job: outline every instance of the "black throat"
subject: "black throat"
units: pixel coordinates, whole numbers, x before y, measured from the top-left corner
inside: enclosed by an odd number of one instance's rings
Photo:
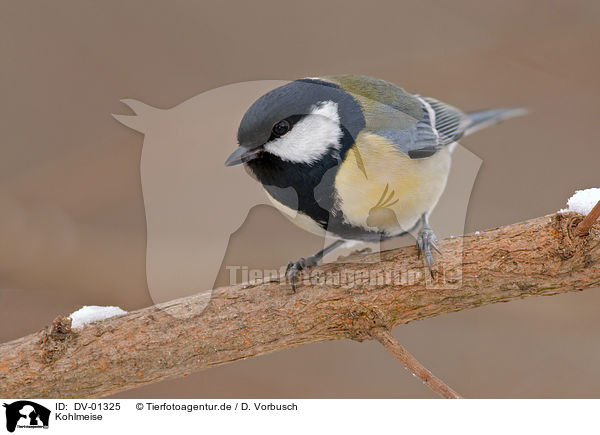
[[[343,161],[347,152],[354,143],[354,139],[348,130],[343,129],[343,135],[340,141],[341,146],[338,151],[332,150],[312,164],[300,163],[286,161],[268,152],[261,153],[259,157],[246,163],[252,173],[274,199],[292,209],[297,210],[309,216],[325,229],[328,227],[330,212],[334,208],[335,197],[334,180],[339,166]]]

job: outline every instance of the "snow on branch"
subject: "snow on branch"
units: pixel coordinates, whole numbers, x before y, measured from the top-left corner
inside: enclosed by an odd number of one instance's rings
[[[119,307],[111,306],[83,306],[82,308],[74,312],[69,315],[72,321],[71,328],[74,329],[81,329],[85,326],[92,323],[108,319],[117,316],[126,314],[128,313]]]

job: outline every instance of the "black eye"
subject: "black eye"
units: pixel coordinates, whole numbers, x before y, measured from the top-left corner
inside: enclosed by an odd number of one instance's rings
[[[289,121],[286,120],[282,120],[275,124],[272,129],[272,133],[277,137],[279,137],[285,135],[291,129],[291,125]]]

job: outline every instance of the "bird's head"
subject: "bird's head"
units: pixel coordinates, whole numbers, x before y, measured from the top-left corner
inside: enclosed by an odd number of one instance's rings
[[[261,158],[268,157],[295,164],[313,164],[328,154],[340,153],[344,136],[352,135],[356,119],[360,119],[360,109],[352,96],[341,89],[335,84],[319,79],[301,79],[272,90],[255,101],[243,116],[238,131],[238,140],[239,146],[224,163],[228,166],[251,162],[255,165],[260,164]]]

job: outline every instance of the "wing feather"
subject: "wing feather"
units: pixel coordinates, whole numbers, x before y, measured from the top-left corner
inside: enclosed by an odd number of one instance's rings
[[[385,138],[393,143],[395,147],[413,159],[424,158],[431,156],[444,147],[458,140],[465,132],[470,123],[469,117],[458,109],[435,99],[410,93],[391,83],[370,77],[352,75],[326,76],[325,79],[339,85],[359,102],[365,119],[365,130]]]
[[[424,97],[423,101],[428,104],[434,114],[434,120],[429,119],[430,127],[436,130],[440,140],[440,145],[447,145],[456,141],[462,137],[470,123],[469,117],[464,113],[455,107],[439,101],[432,98]]]
[[[396,128],[392,125],[376,130],[375,133],[392,141],[397,148],[413,159],[427,158],[446,146],[455,142],[463,136],[470,123],[469,117],[457,108],[431,98],[413,95],[421,104],[423,116],[408,129]]]

